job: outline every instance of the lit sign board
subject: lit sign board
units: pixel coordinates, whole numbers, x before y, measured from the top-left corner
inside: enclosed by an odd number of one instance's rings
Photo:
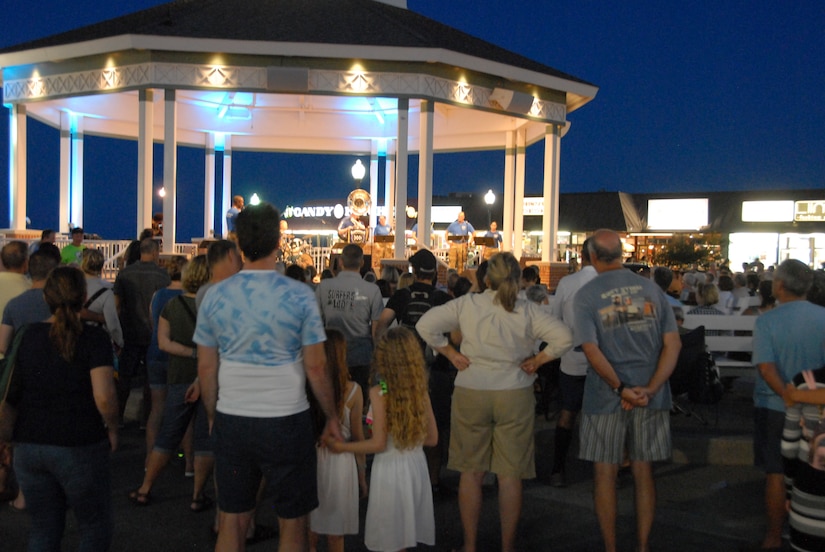
[[[525,197],[523,201],[523,216],[542,216],[544,213],[544,197]]]
[[[793,220],[794,212],[794,201],[742,201],[742,222],[788,222]]]
[[[690,199],[653,199],[648,201],[648,227],[652,230],[698,230],[708,225],[708,198],[692,198]]]
[[[295,206],[287,205],[284,210],[284,218],[317,218],[332,217],[339,219],[349,215],[350,209],[340,204],[332,206]]]
[[[797,222],[821,222],[825,221],[825,201],[821,200],[809,200],[807,201],[799,201],[795,202],[793,220]]]
[[[459,214],[462,210],[462,206],[433,206],[431,209],[431,223],[451,223],[457,220]]]

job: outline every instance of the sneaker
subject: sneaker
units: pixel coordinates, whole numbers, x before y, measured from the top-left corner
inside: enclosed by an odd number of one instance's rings
[[[566,479],[563,472],[557,472],[552,474],[551,474],[549,482],[550,486],[557,488],[562,488],[567,486]]]

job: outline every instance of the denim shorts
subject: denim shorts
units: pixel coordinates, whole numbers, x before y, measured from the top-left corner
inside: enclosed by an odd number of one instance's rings
[[[167,369],[168,363],[165,361],[149,361],[147,364],[147,376],[149,385],[151,389],[166,389],[167,385]]]
[[[785,421],[785,413],[765,408],[754,408],[754,438],[753,445],[755,466],[770,474],[783,474],[784,470],[781,448],[782,435]]]
[[[315,438],[310,412],[308,410],[294,415],[275,418],[258,418],[230,415],[217,411],[213,428],[215,451],[215,473],[220,510],[229,513],[242,513],[254,510],[256,503],[256,496],[262,475],[266,479],[265,496],[273,498],[275,512],[280,518],[291,519],[303,516],[318,507]]]
[[[154,449],[160,452],[171,454],[175,452],[184,436],[190,422],[194,418],[193,434],[194,438],[194,453],[199,456],[212,456],[213,446],[209,432],[207,416],[202,401],[198,400],[194,403],[185,403],[185,394],[191,384],[174,384],[167,387],[168,391],[164,408],[162,420],[155,442]]]

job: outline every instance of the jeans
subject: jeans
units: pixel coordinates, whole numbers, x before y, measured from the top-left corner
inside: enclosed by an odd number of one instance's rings
[[[14,465],[21,488],[26,498],[26,505],[31,517],[31,525],[28,547],[28,552],[60,552],[65,523],[66,511],[71,507],[77,521],[80,540],[78,552],[104,552],[110,549],[113,531],[113,513],[111,499],[111,485],[109,463],[109,444],[107,440],[92,445],[73,447],[66,447],[26,443],[20,443],[15,446]]]

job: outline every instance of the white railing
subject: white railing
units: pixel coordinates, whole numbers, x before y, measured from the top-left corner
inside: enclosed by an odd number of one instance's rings
[[[86,247],[98,249],[102,252],[105,260],[102,277],[110,281],[114,280],[122,264],[121,258],[132,240],[96,240],[86,239],[83,243]],[[327,268],[332,248],[328,247],[312,247],[309,252],[312,262],[318,273]],[[197,244],[189,243],[175,243],[174,248],[174,255],[184,255],[191,258],[197,254]],[[30,244],[40,239],[24,239],[10,238],[0,234],[0,247],[11,241],[21,241]],[[433,250],[434,255],[443,262],[447,262],[448,249]],[[60,249],[72,242],[68,237],[58,237],[54,243]],[[405,257],[409,257],[411,251],[408,247],[405,251]]]

